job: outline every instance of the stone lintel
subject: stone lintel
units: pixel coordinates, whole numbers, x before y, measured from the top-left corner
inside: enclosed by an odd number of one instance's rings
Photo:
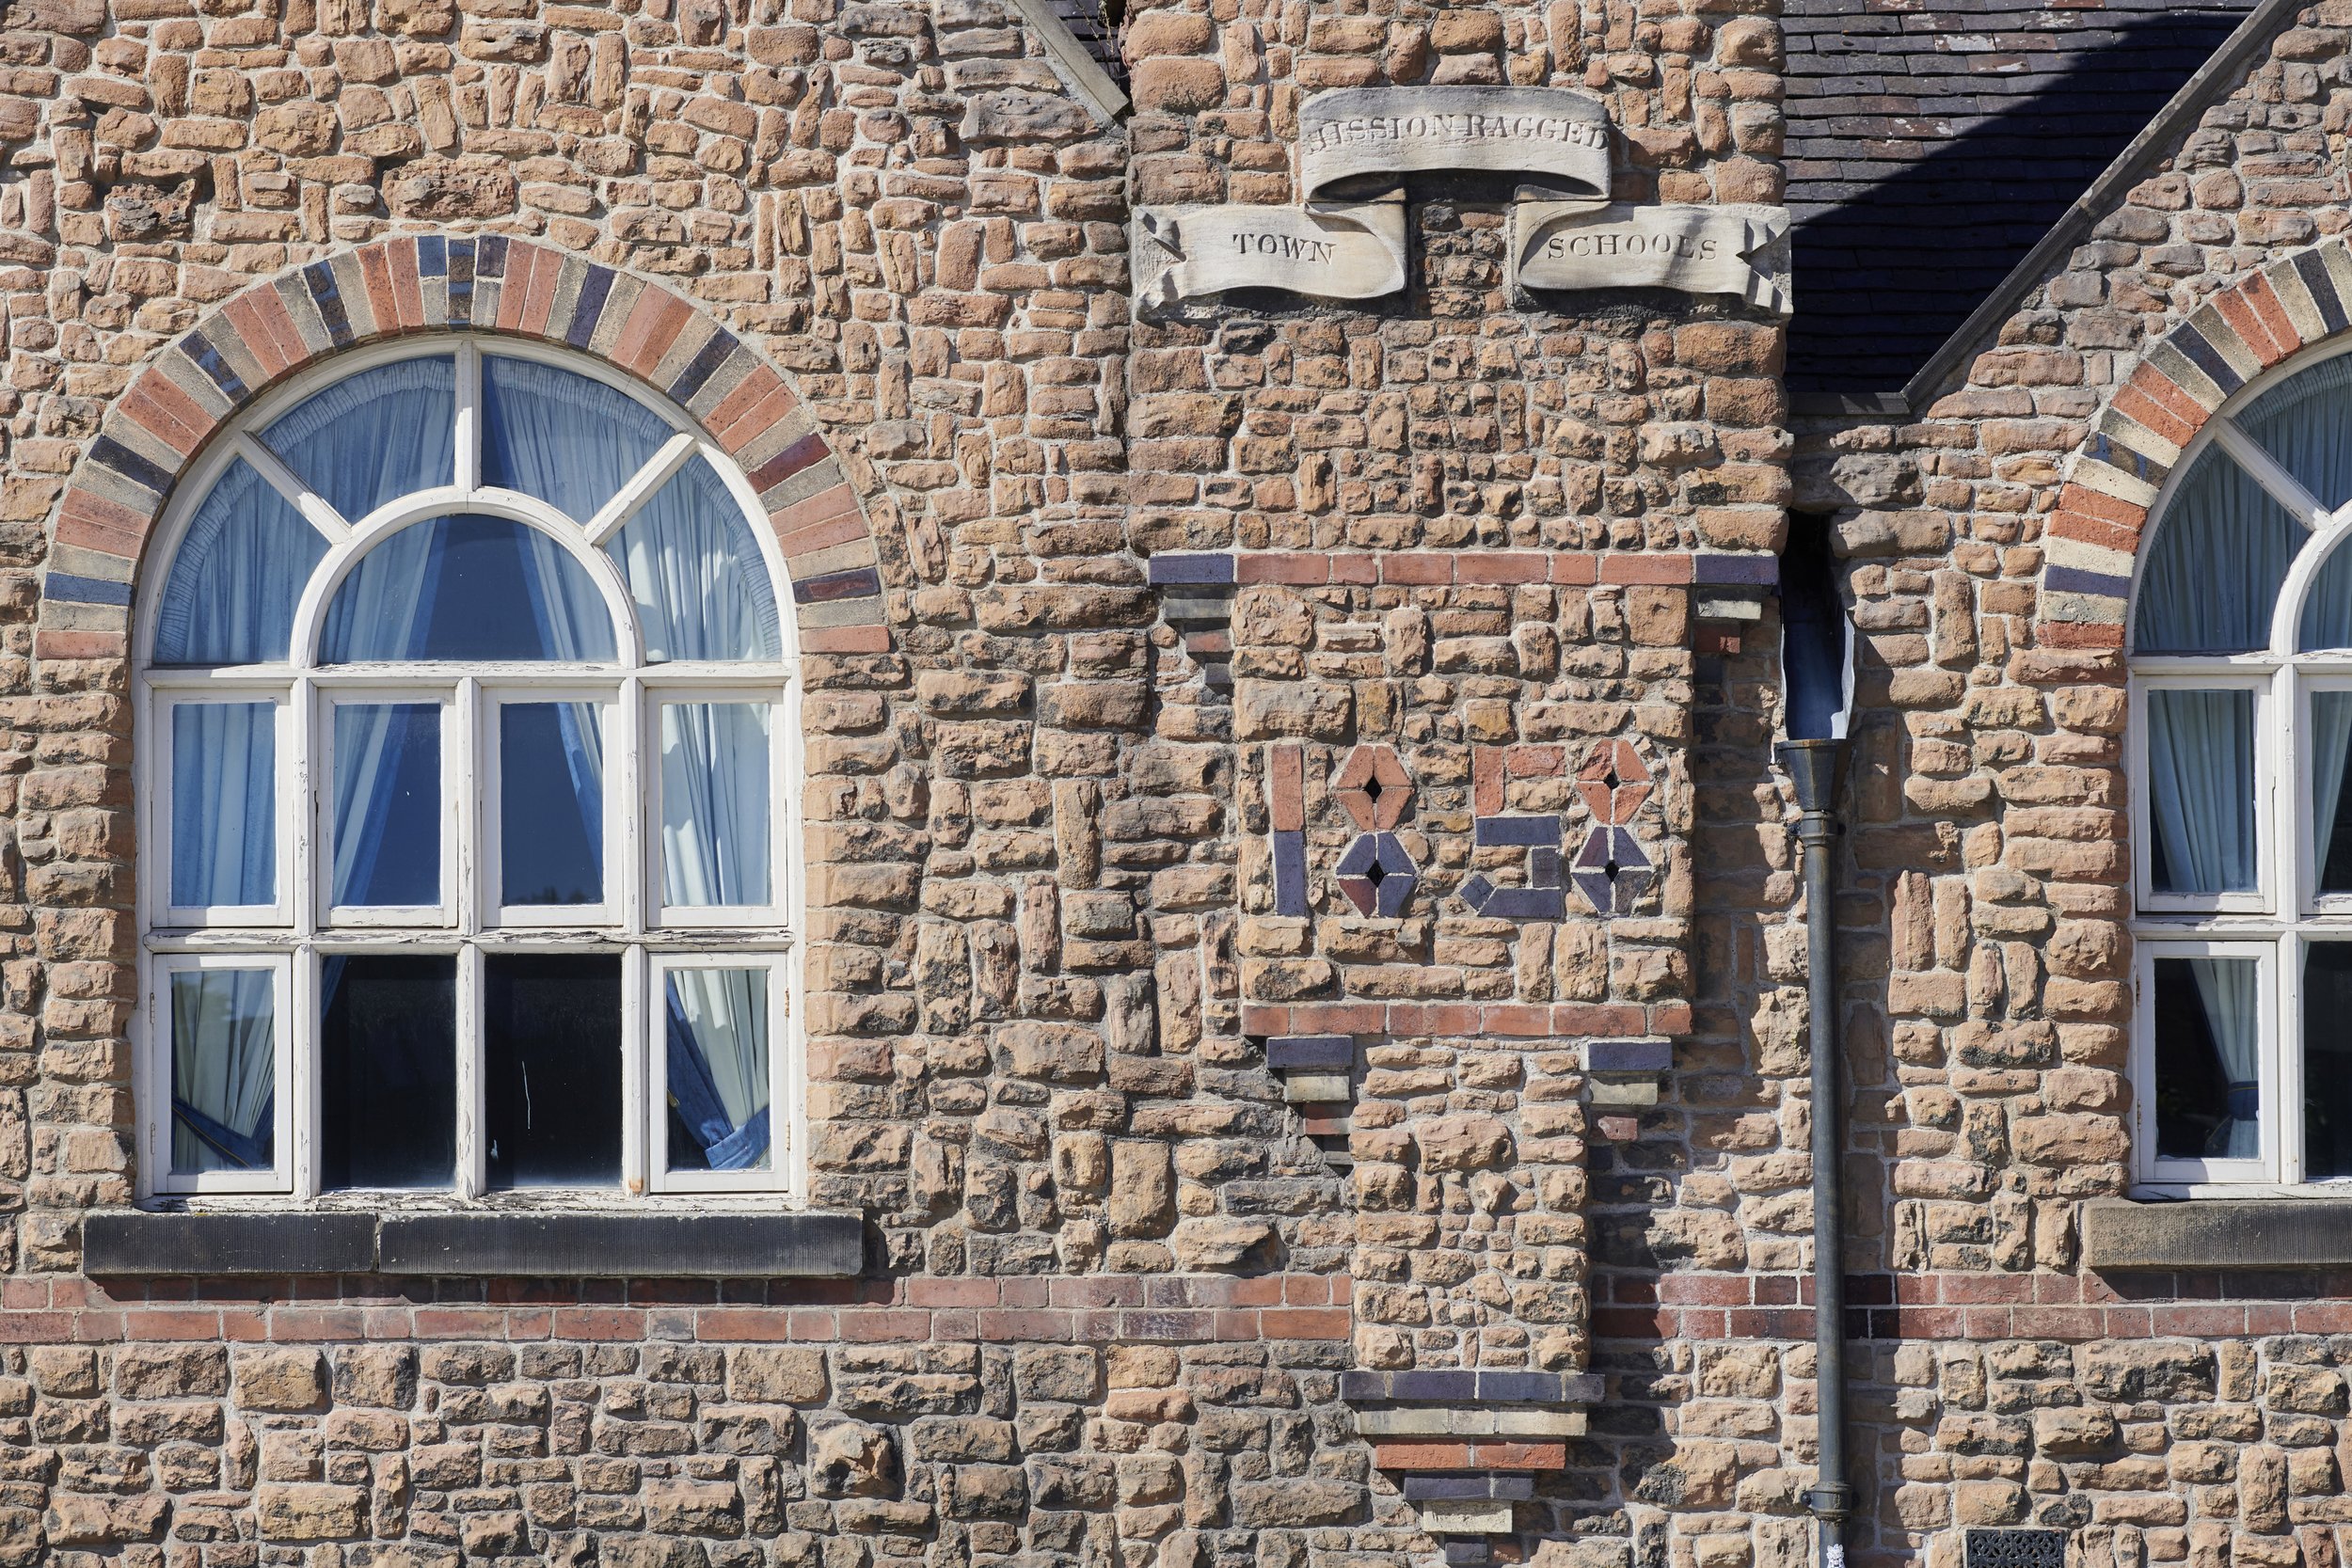
[[[2352,1198],[2216,1199],[2159,1202],[2104,1199],[2087,1203],[2081,1217],[2085,1264],[2095,1270],[2283,1270],[2352,1266]]]

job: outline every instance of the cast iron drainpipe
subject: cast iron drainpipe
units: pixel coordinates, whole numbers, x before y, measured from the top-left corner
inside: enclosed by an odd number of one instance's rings
[[[1796,829],[1803,850],[1808,942],[1815,1315],[1817,1346],[1818,1481],[1806,1497],[1816,1520],[1820,1568],[1845,1568],[1844,1524],[1851,1511],[1854,1493],[1847,1480],[1842,1217],[1843,1090],[1841,1079],[1842,1045],[1838,1024],[1834,907],[1834,855],[1840,828],[1836,809],[1849,744],[1844,738],[1784,741],[1775,750],[1790,779],[1801,813]]]

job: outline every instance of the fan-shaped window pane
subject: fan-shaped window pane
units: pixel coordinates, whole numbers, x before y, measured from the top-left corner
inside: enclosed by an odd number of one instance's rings
[[[326,541],[253,468],[241,459],[231,463],[193,518],[177,551],[158,610],[155,660],[166,665],[260,663],[287,658],[292,623],[304,585],[327,548]]]
[[[330,605],[321,641],[322,663],[376,660],[520,660],[608,661],[617,657],[614,632],[605,601],[581,563],[546,533],[509,519],[464,514],[418,524],[397,531],[369,553],[343,581]]]
[[[359,372],[303,402],[262,432],[262,441],[344,518],[355,523],[383,504],[412,492],[454,483],[454,362],[449,356],[405,360]]]
[[[2347,428],[2352,428],[2352,356],[2344,356],[2320,363],[2263,395],[2235,419],[2239,428],[2265,448],[2317,499],[2332,510],[2352,499],[2352,443],[2344,439]]]
[[[667,423],[624,393],[587,377],[541,363],[492,356],[483,361],[484,441],[482,454],[482,483],[543,499],[582,523],[594,516],[674,434]]]
[[[2307,589],[2298,627],[2297,650],[2307,652],[2352,648],[2352,552],[2337,546]]]
[[[2139,653],[2214,653],[2252,651],[2267,647],[2272,611],[2289,564],[2308,535],[2302,527],[2217,446],[2199,458],[2151,542],[2140,586],[2135,642]]]
[[[777,657],[780,646],[778,610],[768,572],[739,505],[710,464],[697,456],[645,504],[606,547],[621,567],[636,602],[649,660],[736,660]]]

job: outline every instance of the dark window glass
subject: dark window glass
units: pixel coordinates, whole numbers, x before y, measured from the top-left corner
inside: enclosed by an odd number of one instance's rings
[[[468,514],[409,525],[376,544],[345,578],[330,603],[321,636],[321,662],[416,659],[612,660],[617,654],[610,610],[585,567],[549,535],[510,519]]]
[[[613,1185],[620,1180],[622,1131],[621,960],[619,955],[499,955],[485,959],[485,1036],[487,1181],[493,1187]]]
[[[327,958],[322,965],[322,1180],[324,1187],[449,1187],[454,1173],[456,1097],[455,958],[450,956],[367,955]]]
[[[2312,943],[2307,951],[2303,981],[2305,1180],[2316,1181],[2352,1176],[2352,942],[2328,942]]]
[[[597,708],[591,703],[510,703],[501,707],[501,902],[506,905],[587,905],[601,902],[602,799],[600,773],[602,752]]]

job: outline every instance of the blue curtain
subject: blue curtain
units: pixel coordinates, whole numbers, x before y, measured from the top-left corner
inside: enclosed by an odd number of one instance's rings
[[[767,971],[755,969],[676,968],[666,972],[666,1075],[670,1105],[700,1153],[699,1161],[683,1149],[671,1149],[672,1169],[708,1168],[718,1170],[765,1168],[770,1146],[770,1119]]]
[[[172,706],[171,842],[170,903],[181,908],[268,905],[275,902],[275,708],[271,704],[182,702]]]
[[[2352,499],[2352,446],[2343,436],[2352,419],[2352,356],[2341,356],[2310,368],[2258,399],[2234,420],[2241,430],[2265,449],[2322,503],[2333,510]]]
[[[587,377],[536,362],[487,355],[483,361],[483,483],[544,499],[585,525],[675,433],[666,422],[624,393]]]
[[[707,461],[697,456],[655,495],[606,546],[623,572],[638,608],[649,661],[774,659],[781,648],[778,609],[770,573],[737,500]]]
[[[454,483],[454,362],[450,356],[406,359],[357,373],[303,402],[262,432],[262,440],[348,522],[355,524],[376,508],[403,495]]]
[[[2252,693],[2245,689],[2194,690],[2161,689],[2148,692],[2150,797],[2155,842],[2153,885],[2158,893],[2208,895],[2253,889],[2256,885]]]
[[[664,903],[683,907],[764,905],[771,898],[769,712],[767,705],[664,703],[660,706]]]
[[[194,516],[175,554],[158,610],[155,660],[166,665],[236,664],[283,661],[288,656],[292,624],[300,594],[328,545],[324,537],[251,467],[240,459],[232,462]]]
[[[178,970],[169,976],[173,1086],[172,1165],[181,1174],[225,1169],[265,1169],[273,1164],[275,1061],[273,974],[269,970]]]
[[[2138,653],[2211,653],[2253,651],[2268,647],[2271,615],[2289,565],[2308,536],[2302,527],[2217,445],[2202,453],[2156,531],[2139,589],[2135,641]]]

